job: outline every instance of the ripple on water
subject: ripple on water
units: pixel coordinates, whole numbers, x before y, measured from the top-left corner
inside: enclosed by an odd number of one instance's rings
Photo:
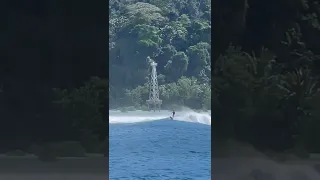
[[[211,165],[211,142],[210,138],[211,132],[211,126],[200,124],[166,120],[157,121],[131,124],[110,124],[109,149],[109,165],[110,179],[114,180],[121,179],[141,179],[164,180],[169,179],[184,180],[188,179],[199,180],[207,180],[211,179],[210,171]]]

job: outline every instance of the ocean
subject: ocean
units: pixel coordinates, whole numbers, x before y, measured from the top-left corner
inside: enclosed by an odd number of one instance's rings
[[[142,111],[123,112],[109,110],[109,179],[112,180],[202,180],[211,180],[211,118],[209,113],[199,113],[188,110],[177,112],[174,120],[170,120],[171,111],[150,112]]]

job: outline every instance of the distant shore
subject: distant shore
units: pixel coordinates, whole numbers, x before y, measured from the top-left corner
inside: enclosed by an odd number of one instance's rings
[[[188,107],[180,106],[175,106],[171,108],[161,108],[160,111],[173,111],[173,110],[178,112],[190,110],[196,112],[210,112],[210,110],[202,109],[193,109]],[[137,108],[132,106],[128,106],[126,107],[117,108],[113,109],[109,109],[110,112],[110,110],[113,111],[119,111],[123,112],[136,111],[143,111],[147,112],[152,111],[154,110],[149,110],[149,109],[145,107]]]

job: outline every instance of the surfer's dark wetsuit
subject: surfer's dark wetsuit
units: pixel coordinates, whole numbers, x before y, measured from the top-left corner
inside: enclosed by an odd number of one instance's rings
[[[175,111],[173,111],[172,114],[172,119],[175,115]]]

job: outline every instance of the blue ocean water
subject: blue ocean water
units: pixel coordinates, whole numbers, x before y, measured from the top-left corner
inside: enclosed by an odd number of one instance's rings
[[[170,113],[168,112],[161,112],[157,114],[138,112],[123,114],[114,112],[110,114],[109,135],[109,179],[114,180],[193,180],[209,180],[211,176],[211,128],[210,124],[211,120],[209,114],[203,115],[196,113],[181,113],[180,121],[166,118]]]

